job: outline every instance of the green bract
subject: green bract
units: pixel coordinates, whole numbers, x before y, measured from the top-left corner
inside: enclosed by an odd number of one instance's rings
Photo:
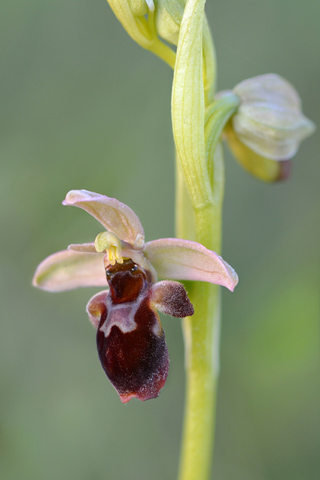
[[[222,131],[230,117],[236,110],[239,104],[239,97],[230,92],[222,98],[210,103],[211,96],[213,92],[213,69],[209,68],[213,56],[204,47],[205,43],[204,28],[206,24],[204,14],[204,0],[188,0],[181,23],[176,58],[172,95],[172,115],[173,129],[178,161],[185,180],[193,207],[197,209],[213,203],[212,178],[214,174],[212,164],[213,155],[221,136]]]
[[[201,53],[202,47],[202,32],[205,0],[189,0],[181,23],[174,76],[172,95],[172,116],[173,130],[177,153],[193,205],[196,209],[205,204],[210,204],[212,200],[212,195],[210,183],[208,176],[205,149],[204,126],[204,117],[205,111],[203,77],[203,61]]]

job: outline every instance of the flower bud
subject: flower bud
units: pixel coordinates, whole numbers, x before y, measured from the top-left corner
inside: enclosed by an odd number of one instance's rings
[[[300,142],[314,131],[315,127],[313,123],[302,114],[300,96],[292,85],[280,76],[273,74],[268,74],[249,79],[242,82],[233,89],[233,93],[239,96],[241,103],[237,113],[233,116],[232,123],[234,131],[240,141],[254,152],[263,157],[279,161],[288,159],[294,156],[298,149]]]
[[[144,16],[150,11],[154,11],[154,5],[153,0],[107,0],[114,13],[129,35],[141,46],[147,49],[151,49],[152,44],[154,41],[155,33],[151,31],[146,18]]]
[[[181,22],[186,2],[186,0],[157,0],[156,5],[157,5],[156,12],[156,26],[158,34],[165,40],[172,44],[177,45]]]
[[[148,13],[149,9],[152,10],[154,9],[154,5],[152,0],[148,0],[148,2],[145,0],[129,0],[129,4],[132,12],[135,17],[138,17],[146,15]]]
[[[124,28],[134,41],[143,48],[152,52],[166,62],[170,67],[174,68],[175,62],[175,52],[167,45],[160,40],[157,33],[155,22],[155,0],[108,0],[109,5]]]

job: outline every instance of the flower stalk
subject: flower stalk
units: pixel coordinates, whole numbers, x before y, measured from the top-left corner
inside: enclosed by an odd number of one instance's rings
[[[209,477],[212,460],[215,416],[216,393],[219,369],[219,337],[221,313],[220,306],[220,292],[219,287],[197,282],[188,282],[187,286],[189,297],[195,308],[195,313],[193,317],[188,317],[183,320],[183,330],[185,345],[186,391],[186,398],[182,447],[180,465],[179,480],[205,480]],[[218,144],[217,152],[214,157],[213,168],[216,174],[214,184],[214,200],[211,205],[197,209],[193,209],[194,217],[190,219],[190,201],[187,190],[178,172],[176,217],[177,237],[200,239],[206,245],[212,245],[216,252],[221,250],[221,215],[224,185],[224,177],[222,170],[221,148]]]
[[[177,153],[176,212],[176,233],[178,237],[193,239],[218,252],[221,250],[221,217],[224,187],[224,173],[221,147],[219,143],[222,131],[230,117],[235,111],[240,101],[235,94],[214,103],[214,96],[216,77],[216,66],[214,48],[208,24],[204,14],[204,1],[188,0],[181,24],[173,84],[172,105],[173,128]],[[193,282],[187,285],[189,296],[195,308],[195,315],[183,319],[183,331],[185,343],[186,383],[186,400],[179,480],[205,480],[209,478],[213,448],[216,394],[219,366],[220,296],[219,287]]]
[[[172,94],[172,122],[176,153],[176,238],[160,239],[145,243],[144,231],[137,215],[126,205],[115,199],[84,190],[70,191],[62,204],[81,208],[97,219],[105,229],[92,243],[70,245],[67,249],[50,256],[38,266],[33,281],[34,286],[54,292],[87,286],[101,286],[106,289],[92,297],[87,306],[88,315],[97,332],[97,345],[101,364],[124,404],[134,398],[146,400],[157,397],[166,380],[169,364],[164,335],[156,310],[183,319],[187,384],[184,427],[179,480],[208,480],[212,461],[217,383],[219,373],[220,285],[233,290],[238,281],[236,273],[221,257],[222,208],[224,192],[224,166],[221,141],[224,137],[238,161],[247,171],[261,180],[271,182],[287,178],[292,157],[303,139],[312,133],[315,127],[302,113],[299,95],[287,81],[274,74],[264,75],[243,82],[231,90],[215,95],[216,73],[215,49],[204,9],[206,0],[108,0],[113,11],[127,32],[141,47],[154,53],[174,70]],[[184,288],[176,279],[185,281],[190,301]],[[160,38],[177,47],[176,52]],[[158,277],[172,279],[158,282]]]
[[[194,319],[187,317],[183,322],[183,327],[186,349],[186,368],[187,382],[184,427],[179,479],[183,480],[208,479],[212,460],[216,391],[218,374],[220,311],[220,297],[218,288],[211,288],[203,284],[189,290],[189,294],[195,307],[196,315]]]

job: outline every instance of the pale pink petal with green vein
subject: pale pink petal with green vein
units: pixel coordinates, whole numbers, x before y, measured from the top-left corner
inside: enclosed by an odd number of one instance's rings
[[[97,254],[97,252],[95,248],[95,245],[92,241],[91,243],[77,244],[71,244],[68,246],[68,250],[85,253]]]
[[[81,287],[102,286],[106,287],[107,283],[103,261],[103,254],[81,253],[70,250],[65,250],[56,253],[46,258],[37,268],[33,280],[33,285],[44,290],[55,292],[73,289]]]
[[[109,197],[85,190],[71,190],[67,195],[62,205],[75,206],[81,208],[86,211],[99,221],[107,230],[115,234],[122,240],[132,245],[137,249],[141,249],[144,244],[144,231],[139,219],[131,208],[115,199]]]
[[[203,281],[221,285],[226,287],[232,291],[238,282],[238,276],[231,266],[226,262],[217,254],[198,243],[186,240],[173,238],[155,240],[145,244],[144,252],[148,259],[155,269],[160,277],[165,278],[185,280]]]

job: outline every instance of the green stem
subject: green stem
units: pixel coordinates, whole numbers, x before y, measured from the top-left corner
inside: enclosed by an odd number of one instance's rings
[[[214,47],[206,17],[199,31],[196,13],[200,15],[203,2],[190,0],[187,4],[182,23],[178,44],[172,104],[175,140],[178,153],[186,157],[177,158],[176,203],[176,237],[193,240],[220,254],[221,246],[221,223],[224,186],[224,168],[221,146],[219,142],[224,124],[234,106],[232,102],[223,100],[216,106],[221,108],[216,112],[214,97],[216,74],[216,64]],[[204,282],[185,282],[189,297],[194,306],[195,314],[183,320],[183,331],[185,343],[186,381],[186,400],[179,480],[208,480],[212,463],[217,383],[219,367],[220,287]],[[202,76],[198,72],[199,56],[198,42],[199,35],[202,35]],[[205,181],[194,194],[192,182],[201,181],[204,177]],[[201,102],[201,92],[203,92],[204,118],[197,102]],[[205,146],[203,153],[201,148],[202,134]],[[198,173],[201,165],[203,176]]]
[[[219,365],[220,295],[220,290],[218,286],[202,282],[188,282],[187,287],[190,298],[195,308],[194,316],[183,319],[183,328],[186,350],[186,375],[187,379],[184,427],[179,480],[205,480],[209,478],[213,449],[213,443],[216,399],[216,393]],[[181,238],[191,238],[216,251],[220,252],[221,236],[221,213],[223,190],[223,179],[221,149],[218,148],[213,162],[215,172],[213,184],[215,194],[213,204],[201,209],[194,211],[194,222],[191,215],[192,209],[187,189],[180,171],[177,172],[177,199],[176,203],[177,225],[177,236]]]
[[[191,298],[196,312],[194,316],[184,319],[183,327],[186,346],[186,366],[187,376],[186,401],[183,440],[179,480],[204,480],[209,478],[213,452],[213,439],[216,397],[216,391],[218,375],[218,334],[220,323],[220,299],[218,286],[204,283],[191,289]]]

